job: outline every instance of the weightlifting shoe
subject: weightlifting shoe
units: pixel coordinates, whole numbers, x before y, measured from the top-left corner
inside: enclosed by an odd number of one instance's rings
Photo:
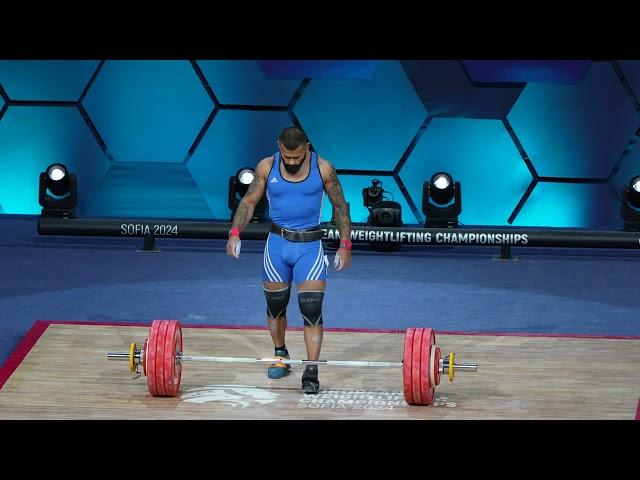
[[[319,390],[318,369],[317,365],[307,365],[304,372],[302,376],[302,389],[304,393],[311,394],[316,394]]]
[[[282,362],[275,362],[268,367],[267,376],[271,379],[278,379],[284,377],[290,373],[290,365]],[[276,351],[275,358],[280,359],[290,359],[289,355],[283,351]]]

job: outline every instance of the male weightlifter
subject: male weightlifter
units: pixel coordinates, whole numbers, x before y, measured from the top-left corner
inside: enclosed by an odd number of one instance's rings
[[[286,309],[289,301],[292,280],[296,283],[299,308],[304,321],[304,338],[308,360],[319,360],[323,334],[322,304],[325,290],[328,262],[322,244],[323,231],[319,226],[325,191],[335,210],[334,216],[341,239],[334,263],[336,270],[343,270],[351,265],[351,223],[349,211],[334,167],[326,160],[311,152],[306,135],[298,127],[286,127],[278,137],[278,151],[258,163],[253,180],[235,212],[226,248],[228,255],[238,258],[240,253],[240,234],[252,217],[256,205],[266,191],[273,224],[265,246],[263,261],[263,285],[267,306],[267,320],[274,345],[276,358],[288,360],[289,356],[285,343],[285,332],[287,325]],[[306,393],[318,393],[319,385],[317,365],[307,365],[302,376],[302,390]],[[275,380],[289,374],[290,366],[280,361],[268,366],[267,376]]]

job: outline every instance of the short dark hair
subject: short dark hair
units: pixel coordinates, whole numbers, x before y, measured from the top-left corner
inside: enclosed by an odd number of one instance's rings
[[[308,139],[304,132],[300,128],[293,126],[284,129],[278,137],[278,141],[288,150],[294,150],[300,146],[307,143]]]

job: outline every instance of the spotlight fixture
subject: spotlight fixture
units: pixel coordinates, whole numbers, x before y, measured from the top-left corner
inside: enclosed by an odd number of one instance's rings
[[[458,228],[458,217],[461,212],[462,207],[461,200],[461,186],[459,182],[454,182],[452,176],[446,172],[437,172],[431,177],[430,181],[424,181],[423,186],[422,211],[426,217],[425,226],[435,228]]]
[[[75,174],[69,174],[68,170],[65,165],[59,163],[55,163],[48,166],[39,176],[39,202],[42,207],[41,217],[52,218],[76,218],[75,208],[77,204],[77,178]]]
[[[624,221],[624,231],[640,231],[640,175],[636,175],[630,180],[629,184],[622,187],[621,202],[621,215]]]

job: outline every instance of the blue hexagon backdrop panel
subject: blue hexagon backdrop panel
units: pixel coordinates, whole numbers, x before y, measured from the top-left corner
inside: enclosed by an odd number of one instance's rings
[[[252,105],[273,105],[287,106],[300,82],[293,80],[273,80],[265,77],[255,61],[245,60],[240,61],[224,60],[206,60],[197,62],[219,102],[223,104]]]
[[[106,143],[115,160],[123,162],[161,162],[182,163],[205,121],[213,108],[213,104],[192,66],[186,61],[138,61],[126,60],[106,62],[83,102],[86,109]]]
[[[640,99],[640,61],[634,60],[626,60],[622,61],[617,62],[621,70],[623,75],[636,98],[636,99]]]
[[[609,62],[597,62],[592,65],[580,84],[575,86],[540,84],[528,84],[507,116],[509,121],[540,176],[559,177],[606,178],[621,156],[634,133],[640,125],[640,118]]]
[[[312,80],[295,106],[294,111],[315,149],[339,169],[369,169],[392,170],[427,116],[427,112],[399,62],[382,61],[370,80]]]
[[[522,91],[523,86],[504,86],[500,88],[490,87],[476,87],[465,71],[461,62],[452,60],[402,60],[402,64],[416,91],[431,115],[438,116],[472,118],[503,118],[507,114]]]
[[[482,83],[529,83],[576,84],[580,82],[589,67],[591,62],[587,60],[520,60],[516,61],[510,60],[466,60],[462,62],[471,79],[475,82]]]
[[[124,217],[147,218],[157,216],[158,212],[162,212],[162,218],[177,219],[185,218],[199,220],[211,218],[211,212],[188,169],[184,164],[162,163],[152,163],[114,162],[97,191],[85,214],[89,216],[106,217]]]
[[[621,220],[615,220],[619,216],[615,198],[609,188],[603,184],[576,184],[540,182],[535,187],[523,208],[515,220],[513,225],[531,227],[545,226],[554,227],[586,227],[594,224],[614,228],[623,226]],[[615,224],[610,223],[613,218]]]
[[[10,98],[14,100],[67,101],[74,101],[78,100],[99,63],[98,61],[61,60],[32,61],[16,60],[12,61],[2,60],[0,64],[0,81]]]
[[[301,80],[305,78],[318,79],[340,80],[353,79],[370,79],[378,66],[379,61],[373,60],[312,60],[308,61],[282,60],[261,60],[256,62],[267,78],[280,79],[297,79]]]
[[[366,220],[368,212],[362,204],[361,190],[375,178],[382,179],[384,188],[402,205],[404,223],[421,223],[422,183],[436,170],[448,170],[462,183],[463,205],[461,220],[464,224],[578,227],[620,227],[619,200],[621,187],[640,172],[639,128],[640,61],[473,61],[455,59],[426,61],[370,60],[366,61],[168,60],[102,60],[0,61],[0,212],[7,214],[37,214],[41,210],[37,199],[38,175],[49,163],[63,162],[79,176],[78,216],[103,216],[228,220],[227,195],[228,178],[241,166],[252,165],[275,150],[275,139],[283,127],[297,123],[305,129],[315,150],[337,166],[354,223]],[[327,198],[321,219],[331,219],[331,205]]]

